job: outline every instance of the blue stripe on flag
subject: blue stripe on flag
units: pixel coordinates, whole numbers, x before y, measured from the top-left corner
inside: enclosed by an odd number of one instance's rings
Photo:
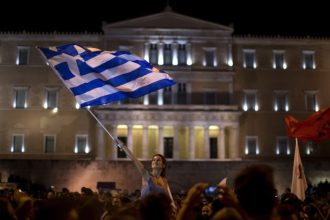
[[[121,51],[113,52],[105,51],[101,51],[95,48],[89,48],[73,44],[63,45],[63,46],[44,48],[37,47],[46,58],[49,64],[57,73],[67,87],[71,90],[81,107],[101,105],[127,98],[137,98],[162,88],[174,85],[175,81],[166,73],[153,67],[150,63],[143,59],[127,52]]]

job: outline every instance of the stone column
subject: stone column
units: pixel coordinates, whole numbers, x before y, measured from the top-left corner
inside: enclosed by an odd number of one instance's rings
[[[117,154],[118,156],[117,151],[119,150],[114,141],[112,140],[110,141],[112,141],[111,156],[112,159],[117,159]],[[113,125],[112,128],[112,133],[113,137],[117,137],[117,125]]]
[[[173,159],[180,159],[180,152],[179,137],[179,129],[177,125],[174,125],[173,128],[174,135],[173,140],[174,138],[173,143],[174,141],[173,146],[174,144],[173,149]]]
[[[236,159],[240,157],[239,139],[239,128],[236,124],[236,126],[231,127],[230,132],[230,146],[231,151],[230,158],[232,159]]]
[[[150,46],[149,42],[147,42],[145,43],[144,52],[144,59],[148,61],[149,62],[150,61],[149,58],[149,50]]]
[[[218,158],[220,159],[224,159],[226,158],[225,145],[225,127],[223,126],[219,126],[219,130],[218,145]]]
[[[177,64],[178,66],[178,44],[176,43],[172,43],[172,56],[173,54],[172,59],[172,64],[176,66]]]
[[[160,44],[159,42],[157,47],[158,51],[158,65],[164,65],[164,48],[163,50],[164,44],[160,42]]]
[[[204,126],[204,159],[210,159],[210,148],[209,133],[209,126]]]
[[[143,145],[142,150],[142,159],[148,159],[149,155],[149,137],[148,126],[143,126],[143,132],[142,147]]]
[[[191,160],[195,159],[195,131],[194,126],[190,126],[189,129],[189,148],[188,146],[189,152],[188,151],[189,156],[190,161]]]
[[[105,158],[105,132],[103,128],[97,123],[96,131],[97,137],[97,147],[96,154],[97,152],[96,159],[97,160],[104,160]]]
[[[157,152],[161,154],[164,154],[164,139],[163,141],[164,137],[164,128],[163,126],[159,126],[158,129],[158,145],[156,151]]]
[[[132,125],[128,125],[127,128],[128,129],[127,132],[127,146],[133,153],[133,147],[134,149],[133,142],[133,127]]]

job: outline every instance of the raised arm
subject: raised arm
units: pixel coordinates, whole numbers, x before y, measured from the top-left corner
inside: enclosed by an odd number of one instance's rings
[[[145,181],[148,181],[150,177],[150,176],[147,170],[145,169],[143,164],[137,159],[129,148],[121,141],[117,138],[116,139],[116,144],[119,149],[124,150],[124,151],[128,157],[132,160],[134,164]]]

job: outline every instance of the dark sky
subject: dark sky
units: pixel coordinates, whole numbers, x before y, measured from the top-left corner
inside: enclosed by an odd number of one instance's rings
[[[236,34],[278,35],[301,36],[305,35],[316,36],[330,36],[330,7],[326,6],[326,1],[322,1],[314,0],[309,2],[305,1],[298,4],[293,4],[294,2],[282,0],[266,0],[262,1],[240,0],[230,0],[226,1],[220,0],[89,0],[58,0],[54,1],[27,1],[7,3],[6,12],[0,14],[0,31],[15,31],[19,30],[36,31],[69,31],[73,32],[86,31],[101,31],[102,21],[113,22],[160,12],[164,9],[168,2],[175,12],[225,25],[234,24],[234,29]]]

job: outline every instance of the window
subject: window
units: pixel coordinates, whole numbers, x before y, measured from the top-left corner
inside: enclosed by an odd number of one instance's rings
[[[46,94],[44,106],[45,109],[53,109],[57,107],[58,105],[58,89],[56,88],[47,88],[46,90]]]
[[[158,64],[158,48],[157,44],[150,44],[149,53],[149,58],[150,63],[154,64]]]
[[[181,65],[187,65],[187,56],[186,45],[184,44],[179,44],[178,47],[178,64]]]
[[[164,49],[164,65],[172,65],[172,49],[171,44],[165,44]]]
[[[273,53],[273,68],[276,69],[286,69],[286,65],[285,58],[284,53],[285,55],[285,51],[281,50],[274,50]]]
[[[19,65],[26,65],[28,64],[29,54],[29,47],[18,47],[18,52],[16,60],[16,64]]]
[[[77,153],[89,153],[88,140],[88,135],[76,135],[76,144],[74,152]]]
[[[243,52],[244,58],[243,56],[244,61],[244,65],[243,63],[244,68],[256,69],[254,68],[256,68],[255,51],[254,49],[244,49]]]
[[[177,86],[178,87],[177,94],[177,99],[178,97],[177,101],[178,103],[176,104],[187,104],[187,91],[186,84],[184,83],[178,83]]]
[[[314,60],[315,53],[314,51],[306,50],[307,51],[303,51],[303,69],[315,69],[315,58]]]
[[[172,104],[172,87],[166,87],[162,90],[164,91],[163,94],[163,100],[164,104]]]
[[[54,153],[55,151],[55,135],[45,135],[44,138],[44,152],[47,153]]]
[[[218,141],[216,137],[210,137],[210,157],[211,159],[218,158]]]
[[[204,66],[211,67],[212,67],[216,66],[215,51],[215,49],[213,48],[204,48]]]
[[[275,91],[275,103],[274,110],[277,111],[289,111],[288,100],[288,96],[287,91]]]
[[[244,93],[243,110],[246,111],[257,111],[259,110],[259,106],[257,100],[257,91],[255,90],[245,90]]]
[[[125,151],[117,147],[117,158],[125,158],[127,157],[125,152],[123,152]],[[126,145],[127,143],[127,137],[125,136],[119,136],[118,139]]]
[[[207,91],[205,92],[204,93],[204,104],[207,105],[214,105],[218,103],[217,100],[217,93],[214,91]]]
[[[174,141],[173,137],[164,137],[164,154],[165,158],[173,158],[173,145]]]
[[[290,153],[290,151],[288,139],[287,137],[277,137],[277,145],[276,154],[279,155],[289,155]]]
[[[255,155],[259,154],[259,152],[257,144],[257,137],[253,136],[248,136],[250,137],[246,137],[246,143],[245,154],[248,155]]]
[[[13,107],[16,108],[27,108],[27,100],[28,88],[26,87],[17,87],[15,88],[14,89],[14,98]]]
[[[306,110],[311,111],[318,111],[319,109],[317,101],[317,91],[305,91],[305,96]]]
[[[12,145],[11,152],[23,152],[25,151],[24,142],[24,134],[14,134],[12,138]]]

